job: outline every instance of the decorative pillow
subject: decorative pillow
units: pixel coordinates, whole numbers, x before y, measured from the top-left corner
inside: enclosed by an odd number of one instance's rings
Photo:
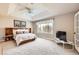
[[[29,33],[29,31],[23,31],[24,34]]]
[[[14,40],[18,34],[24,34],[29,33],[29,29],[14,29],[13,32]]]
[[[13,30],[13,35],[16,35],[16,30]]]
[[[13,32],[14,40],[18,34],[23,34],[23,31],[18,30],[14,29]]]
[[[23,34],[23,31],[16,31],[16,34]]]

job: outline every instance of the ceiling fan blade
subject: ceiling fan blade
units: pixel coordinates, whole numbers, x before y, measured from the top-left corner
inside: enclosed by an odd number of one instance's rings
[[[31,13],[31,9],[27,7],[24,8],[27,9],[29,13]]]

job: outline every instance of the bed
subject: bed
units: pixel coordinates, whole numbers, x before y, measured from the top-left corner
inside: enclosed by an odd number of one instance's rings
[[[5,39],[6,39],[5,41],[7,40],[7,38],[9,38],[9,36],[11,36],[10,39],[14,39],[16,43],[17,46],[27,42],[29,42],[35,40],[36,37],[35,34],[31,33],[31,28],[7,28],[5,29]],[[6,37],[8,37],[6,38]]]

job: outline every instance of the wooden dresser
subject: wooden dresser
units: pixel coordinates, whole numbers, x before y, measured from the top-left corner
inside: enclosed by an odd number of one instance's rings
[[[10,40],[14,39],[13,38],[13,32],[12,28],[5,28],[5,41]]]

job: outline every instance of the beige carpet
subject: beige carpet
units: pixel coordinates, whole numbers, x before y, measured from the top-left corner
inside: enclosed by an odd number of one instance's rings
[[[2,56],[3,52],[4,52],[8,50],[9,49],[15,48],[16,47],[16,43],[13,41],[8,41],[4,42],[0,42],[0,53]],[[78,54],[75,50],[69,49],[65,48],[67,49],[61,49],[63,50],[69,54],[72,54],[77,55]],[[57,46],[62,48],[64,48],[60,45]],[[57,45],[55,42],[54,45]],[[59,50],[58,51],[60,50],[57,48],[55,48]]]
[[[2,55],[4,51],[8,50],[9,49],[15,48],[16,46],[15,42],[13,41],[7,41],[5,42],[0,42],[0,55]]]

